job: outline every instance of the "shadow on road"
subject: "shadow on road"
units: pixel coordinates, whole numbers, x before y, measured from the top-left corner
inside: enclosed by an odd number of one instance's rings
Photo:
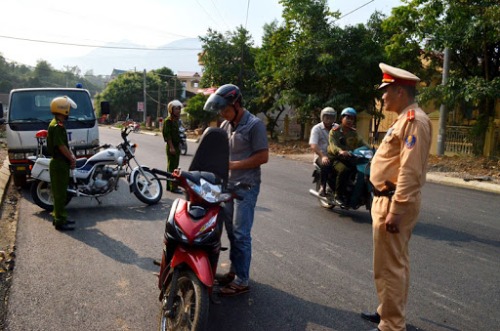
[[[446,241],[452,244],[465,243],[472,242],[476,242],[495,247],[500,249],[500,241],[498,240],[484,239],[469,233],[454,230],[449,228],[434,224],[418,222],[412,234],[427,238],[433,240]]]
[[[372,222],[371,215],[369,211],[365,210],[365,207],[361,207],[357,210],[348,210],[339,208],[335,208],[331,209],[331,211],[338,215],[340,219],[345,218],[350,218],[353,222],[363,224],[361,223],[371,224]]]
[[[171,205],[171,200],[162,200],[158,204],[150,206],[145,205],[138,201],[130,206],[130,201],[126,202],[129,205],[115,205],[97,204],[95,200],[91,200],[87,198],[75,198],[75,202],[72,201],[67,207],[69,218],[76,220],[76,230],[65,232],[65,234],[87,245],[95,248],[102,254],[111,258],[121,263],[135,265],[142,269],[152,272],[158,272],[158,267],[154,265],[151,257],[141,257],[131,248],[124,243],[111,237],[102,230],[99,224],[111,221],[125,222],[122,229],[127,231],[124,227],[129,227],[126,221],[143,222],[164,222],[168,215]],[[41,210],[31,214],[36,218],[52,223],[52,217],[49,211]],[[24,198],[28,201],[32,201],[29,192],[23,191]],[[158,242],[161,243],[162,235],[158,234]]]
[[[240,296],[224,298],[215,297],[220,300],[219,304],[211,303],[209,316],[208,331],[225,330],[245,331],[270,330],[276,331],[309,330],[336,330],[341,331],[368,330],[377,326],[364,320],[360,316],[360,312],[333,308],[311,302],[264,284],[251,282],[251,292]],[[407,325],[408,331],[418,330],[415,326]],[[419,327],[418,331],[425,331]],[[333,302],[336,297],[332,297]]]

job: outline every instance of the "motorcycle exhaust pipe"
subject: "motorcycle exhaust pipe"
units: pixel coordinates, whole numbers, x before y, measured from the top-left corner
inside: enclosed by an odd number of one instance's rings
[[[330,203],[326,197],[323,197],[319,196],[318,192],[316,190],[312,189],[310,189],[309,192],[311,195],[325,202],[326,203]]]
[[[94,197],[94,195],[92,195],[86,194],[76,190],[71,189],[67,189],[67,193],[73,194],[74,196],[79,197],[81,196],[86,197]]]

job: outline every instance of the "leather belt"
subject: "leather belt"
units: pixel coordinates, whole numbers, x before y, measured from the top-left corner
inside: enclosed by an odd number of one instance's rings
[[[379,197],[389,197],[389,198],[393,196],[395,192],[394,190],[384,190],[380,191],[374,188],[373,187],[373,192],[374,196]]]

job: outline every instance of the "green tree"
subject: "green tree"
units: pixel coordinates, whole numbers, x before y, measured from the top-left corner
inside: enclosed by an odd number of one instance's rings
[[[395,64],[418,73],[430,87],[422,92],[421,100],[426,101],[434,98],[439,102],[445,103],[448,107],[459,108],[465,103],[477,107],[480,111],[475,132],[479,136],[483,135],[490,119],[494,113],[494,100],[500,97],[500,23],[500,8],[497,1],[487,0],[460,1],[444,0],[405,0],[405,5],[393,9],[392,15],[383,24],[385,31],[393,35],[386,47],[389,58],[393,59]],[[451,51],[449,83],[445,87],[433,85],[440,82],[440,72],[433,69],[442,67],[442,52],[447,46]],[[426,60],[426,67],[422,68],[422,59]],[[482,150],[481,145],[476,150]]]
[[[157,80],[148,81],[148,86],[150,82],[152,85],[147,87],[150,91],[148,94],[152,103],[156,107],[156,111],[153,112],[154,118],[167,116],[167,106],[169,102],[175,99],[181,100],[183,86],[171,69],[167,67],[163,67],[152,71],[151,74],[157,76]]]
[[[198,94],[188,100],[185,109],[189,116],[189,124],[191,129],[199,127],[206,128],[211,120],[215,117],[210,113],[203,110],[204,105],[209,96],[202,94]]]
[[[311,121],[315,113],[319,113],[320,109],[328,104],[335,94],[335,74],[336,60],[332,52],[332,37],[336,28],[331,24],[330,19],[340,16],[338,12],[331,12],[326,4],[326,0],[281,0],[280,3],[283,7],[283,17],[284,21],[283,26],[271,28],[264,40],[265,47],[263,51],[267,54],[262,55],[260,59],[261,80],[258,86],[262,90],[268,89],[261,102],[273,102],[272,110],[282,112],[284,104],[294,109],[301,127],[301,138],[304,137],[305,124]],[[279,69],[272,74],[273,68]],[[279,93],[275,93],[279,87]],[[271,126],[275,125],[270,121]],[[274,103],[271,98],[275,98]]]
[[[240,26],[234,31],[230,31],[225,34],[209,29],[206,36],[199,39],[203,42],[202,48],[201,61],[204,67],[203,75],[200,83],[202,87],[218,87],[224,84],[232,83],[236,85],[241,89],[246,107],[251,110],[255,104],[256,91],[255,84],[257,80],[257,74],[255,68],[255,51],[252,39],[247,30]]]
[[[286,30],[282,27],[278,27],[277,21],[264,25],[264,33],[262,46],[256,54],[255,67],[259,78],[256,84],[258,96],[255,100],[256,107],[262,110],[266,117],[268,124],[267,129],[270,134],[272,139],[276,138],[276,129],[279,119],[286,109],[286,105],[282,93],[286,89],[286,75],[282,72],[284,69],[287,50],[288,35]]]

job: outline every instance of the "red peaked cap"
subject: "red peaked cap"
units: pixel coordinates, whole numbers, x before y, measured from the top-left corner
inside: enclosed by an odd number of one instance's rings
[[[388,65],[384,63],[380,63],[379,66],[382,71],[383,75],[382,82],[378,89],[381,89],[391,84],[396,84],[410,86],[415,86],[420,80],[420,78],[413,74],[405,70]]]

